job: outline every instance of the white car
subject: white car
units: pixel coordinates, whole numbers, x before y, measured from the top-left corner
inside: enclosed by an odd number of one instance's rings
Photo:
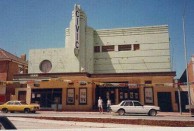
[[[142,105],[139,101],[133,100],[123,100],[120,104],[116,105],[111,105],[111,107],[110,107],[112,111],[113,112],[118,113],[120,115],[124,115],[125,113],[142,114],[148,114],[150,116],[155,116],[157,115],[157,111],[161,110],[160,109],[160,107],[156,106],[146,105]]]

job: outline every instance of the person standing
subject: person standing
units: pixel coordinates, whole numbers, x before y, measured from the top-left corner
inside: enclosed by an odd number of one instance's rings
[[[111,101],[108,97],[107,104],[107,112],[110,112]]]
[[[103,101],[100,96],[98,100],[98,106],[100,114],[102,112],[103,114]]]

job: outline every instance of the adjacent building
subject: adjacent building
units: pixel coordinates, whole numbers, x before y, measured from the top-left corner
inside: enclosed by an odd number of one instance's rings
[[[15,87],[19,86],[11,80],[13,80],[14,73],[15,74],[20,74],[27,73],[28,64],[27,63],[26,59],[26,55],[21,55],[21,57],[20,58],[0,48],[0,102],[1,104],[11,99],[10,98],[10,97],[15,94]]]
[[[182,109],[185,110],[185,107],[183,105],[189,105],[188,98],[189,96],[190,98],[192,107],[194,104],[194,55],[193,55],[190,60],[188,64],[188,86],[187,83],[187,78],[186,71],[185,69],[181,77],[180,78],[179,82],[181,93],[181,101],[183,104],[182,103]],[[190,94],[188,97],[188,91],[189,93],[190,91],[189,95]]]
[[[178,105],[175,99],[175,92],[177,89],[173,87],[175,73],[171,67],[171,63],[169,34],[167,25],[148,26],[142,27],[136,27],[96,30],[87,25],[87,17],[86,15],[79,5],[75,5],[73,10],[69,28],[66,29],[65,48],[38,49],[33,49],[29,51],[28,72],[30,74],[21,74],[15,75],[15,79],[17,80],[26,82],[27,87],[17,87],[15,98],[20,98],[20,92],[26,92],[26,102],[29,103],[34,102],[39,103],[42,108],[49,109],[53,109],[57,107],[62,110],[92,110],[96,109],[97,101],[98,97],[101,96],[106,108],[106,101],[109,97],[113,104],[117,104],[121,101],[127,99],[133,99],[138,100],[143,104],[159,105],[162,111],[178,111]]]

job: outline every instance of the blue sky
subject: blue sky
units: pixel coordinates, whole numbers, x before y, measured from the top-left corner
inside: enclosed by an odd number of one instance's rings
[[[0,0],[0,48],[8,51],[18,56],[24,53],[28,55],[29,49],[50,48],[62,48],[65,44],[65,28],[69,28],[69,23],[71,19],[71,14],[75,3],[82,5],[80,6],[86,13],[88,20],[88,26],[98,29],[116,28],[125,27],[130,27],[147,26],[168,24],[169,28],[170,42],[173,70],[177,72],[177,79],[184,72],[185,66],[183,44],[182,18],[184,7],[184,3],[186,3],[185,22],[187,53],[187,59],[190,60],[190,58],[194,53],[194,1],[192,0]]]

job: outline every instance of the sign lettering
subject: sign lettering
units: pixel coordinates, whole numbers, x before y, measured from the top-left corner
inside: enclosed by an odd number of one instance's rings
[[[78,50],[80,42],[80,37],[79,39],[80,35],[80,13],[79,8],[76,4],[75,7],[75,48],[77,48]]]

